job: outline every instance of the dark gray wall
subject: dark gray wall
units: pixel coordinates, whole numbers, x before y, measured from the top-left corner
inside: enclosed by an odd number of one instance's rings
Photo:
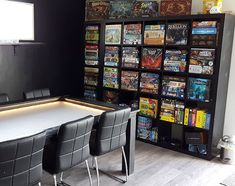
[[[24,0],[27,2],[35,2],[35,40],[44,42],[44,45],[27,45],[17,46],[14,53],[14,46],[0,46],[0,92],[8,93],[11,100],[18,100],[22,99],[23,92],[34,89],[47,87],[50,88],[53,95],[61,95],[68,94],[77,96],[81,96],[82,91],[83,73],[82,63],[83,55],[83,43],[85,0],[34,0]]]

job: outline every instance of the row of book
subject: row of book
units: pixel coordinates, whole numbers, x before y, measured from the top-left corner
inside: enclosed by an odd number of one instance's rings
[[[185,108],[184,102],[168,99],[161,98],[160,109],[159,109],[158,108],[158,100],[156,99],[140,97],[139,102],[139,107],[140,113],[138,113],[142,116],[149,117],[145,120],[151,120],[150,118],[157,118],[158,110],[159,110],[159,120],[163,121],[180,124],[187,126],[200,128],[207,129],[209,130],[211,121],[211,114],[206,111],[206,110],[195,108]]]
[[[189,40],[189,35],[190,25],[187,23],[168,23],[167,25],[163,24],[153,24],[144,26],[144,44],[147,45],[187,45]],[[123,30],[123,38],[121,41],[122,31],[122,24],[110,24],[106,25],[105,30],[105,44],[115,45],[119,44],[134,45],[142,44],[142,24],[125,24]],[[209,46],[215,46],[217,39],[217,21],[196,21],[192,23],[193,28],[192,29],[192,45]]]
[[[189,66],[188,73],[201,74],[212,75],[214,70],[215,56],[215,49],[201,48],[192,48],[189,55],[187,50],[168,49],[165,51],[164,60],[163,60],[163,53],[163,49],[159,48],[145,47],[142,50],[142,57],[140,60],[140,52],[138,47],[123,47],[122,54],[122,59],[120,52],[120,48],[116,46],[106,46],[105,49],[104,65],[106,66],[115,67],[119,66],[119,61],[121,60],[121,66],[124,67],[137,69],[138,68],[146,69],[155,70],[161,70],[162,63],[162,59],[163,61],[163,71],[174,72],[185,72],[187,71],[186,67],[189,60]]]
[[[192,2],[191,0],[173,0],[175,1],[169,0],[161,0],[161,2],[157,0],[102,0],[88,0],[86,6],[86,19],[89,20],[115,19],[124,19],[132,17],[155,17],[159,15],[187,15],[191,14],[191,10]]]

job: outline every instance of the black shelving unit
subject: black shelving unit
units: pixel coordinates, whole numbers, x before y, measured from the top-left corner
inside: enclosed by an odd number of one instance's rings
[[[110,20],[90,21],[86,21],[86,25],[98,25],[100,29],[99,56],[99,83],[97,87],[98,95],[97,99],[102,100],[103,90],[111,90],[119,93],[119,103],[130,104],[130,100],[137,100],[141,97],[159,99],[158,112],[157,119],[152,119],[153,125],[158,127],[158,142],[152,142],[147,140],[139,139],[141,141],[187,154],[201,158],[210,160],[213,156],[213,150],[222,136],[223,132],[224,115],[225,111],[230,63],[231,61],[232,45],[235,21],[235,17],[227,14],[213,14],[211,15],[195,15],[167,17],[145,18],[140,18],[121,20]],[[120,59],[122,48],[126,46],[131,46],[138,47],[140,51],[140,59],[142,56],[142,49],[145,47],[154,47],[163,49],[163,55],[161,69],[159,70],[154,70],[142,69],[139,62],[139,68],[134,69],[121,66],[121,58],[119,62],[119,66],[111,68],[117,68],[119,71],[119,79],[121,79],[121,72],[127,70],[140,72],[153,72],[160,75],[159,92],[157,95],[146,93],[139,93],[139,83],[138,86],[138,91],[121,90],[121,80],[119,80],[119,89],[105,88],[102,86],[103,80],[104,59],[105,53],[105,46],[116,46],[120,47]],[[163,24],[174,23],[189,23],[189,29],[188,44],[184,46],[160,45],[144,45],[146,44],[130,45],[121,44],[115,45],[105,45],[105,26],[109,24],[121,24],[123,29],[125,24],[132,24],[142,23],[142,44],[144,40],[144,25],[149,24]],[[214,70],[213,75],[194,74],[188,73],[189,63],[187,63],[186,72],[167,72],[163,70],[163,66],[164,56],[166,49],[183,49],[188,51],[189,55],[192,48],[202,48],[215,49],[216,51]],[[186,107],[206,109],[211,113],[211,121],[209,130],[200,128],[187,126],[180,124],[172,123],[160,120],[159,114],[160,108],[160,103],[162,98],[167,98],[183,102]],[[216,46],[196,46],[191,44],[192,38],[192,21],[217,21],[218,25],[217,43]],[[201,102],[187,99],[186,93],[187,89],[187,81],[189,77],[204,78],[211,80],[210,94],[210,98],[209,102]],[[161,82],[164,75],[184,77],[186,80],[185,98],[179,98],[164,96],[161,95]],[[190,152],[184,138],[186,131],[203,132],[207,135],[207,153],[206,155]],[[174,136],[180,141],[180,144],[168,143],[162,139],[171,138]],[[123,32],[120,40],[123,41]]]

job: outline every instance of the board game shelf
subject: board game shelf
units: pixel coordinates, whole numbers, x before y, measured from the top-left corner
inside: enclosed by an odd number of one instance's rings
[[[162,16],[151,18],[139,18],[117,19],[109,20],[105,19],[94,21],[86,21],[86,30],[93,30],[93,36],[91,35],[91,39],[96,38],[95,42],[88,42],[86,36],[86,48],[84,49],[88,57],[85,61],[84,66],[86,79],[95,81],[96,85],[96,89],[88,89],[90,85],[85,85],[85,96],[90,99],[96,99],[119,104],[126,104],[136,108],[139,107],[140,111],[137,121],[137,139],[162,147],[205,159],[211,159],[213,149],[222,135],[228,79],[228,76],[224,76],[229,70],[231,58],[231,48],[235,22],[234,16],[226,14],[214,14],[212,15]],[[93,77],[89,77],[89,72],[94,72]],[[98,64],[91,65],[88,63],[97,63],[93,60],[98,61]],[[194,142],[191,138],[195,138]]]

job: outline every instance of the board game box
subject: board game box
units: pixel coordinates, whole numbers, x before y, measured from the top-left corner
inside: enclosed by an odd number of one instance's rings
[[[99,40],[99,26],[86,26],[85,38],[86,42],[87,43],[94,44],[98,44]]]
[[[86,20],[96,20],[107,19],[107,18],[109,14],[110,2],[107,0],[88,0],[86,6]]]
[[[162,59],[162,53],[163,53],[162,49],[158,48],[143,48],[142,54],[141,67],[141,68],[146,69],[160,70],[161,69]]]
[[[184,77],[165,76],[163,76],[162,83],[162,95],[165,96],[180,98],[184,98],[184,94],[186,86],[186,81]]]
[[[106,25],[105,32],[105,44],[120,44],[121,42],[121,26],[122,28],[121,24],[116,24],[114,25]]]
[[[153,99],[149,98],[140,97],[139,106],[140,111],[139,114],[143,116],[152,117],[150,118],[155,118],[157,117],[158,105],[158,101],[157,99]]]
[[[139,64],[139,49],[136,47],[123,47],[122,56],[122,67],[134,68],[138,68]]]
[[[185,72],[186,70],[187,60],[187,56],[188,52],[185,50],[179,50],[173,49],[171,50],[166,50],[165,52],[164,67],[164,71],[177,72]]]
[[[109,18],[112,19],[123,19],[131,17],[132,13],[132,11],[133,1],[131,0],[111,0],[110,3],[110,7]]]
[[[133,91],[137,91],[138,89],[138,80],[139,72],[133,71],[122,71],[121,76],[121,89]]]
[[[135,0],[133,6],[133,11],[134,17],[157,17],[159,14],[159,5],[158,1],[150,0]]]
[[[118,77],[118,70],[119,69],[115,68],[104,67],[103,83],[103,87],[112,88],[118,89],[119,88]]]
[[[191,15],[192,1],[193,0],[161,0],[160,15],[162,16],[166,16],[183,15]]]
[[[211,80],[207,79],[197,78],[189,78],[188,81],[187,98],[191,100],[206,102],[209,102],[210,100],[210,90]]]
[[[153,73],[143,72],[142,74],[141,72],[140,83],[140,92],[145,93],[158,94],[159,82],[159,74]]]
[[[98,84],[99,69],[97,68],[85,67],[85,71],[84,82],[85,85],[97,86]]]
[[[104,90],[103,93],[103,101],[108,103],[117,104],[118,103],[118,99],[119,95],[118,92],[117,92],[110,90]]]
[[[189,68],[189,73],[202,74],[212,75],[214,70],[215,54],[215,49],[196,48],[192,48],[191,50]]]
[[[187,45],[188,39],[188,24],[186,23],[171,23],[167,25],[166,40],[166,44],[169,45]]]
[[[163,24],[159,25],[145,25],[144,38],[144,44],[147,45],[164,45],[165,33],[165,25]]]
[[[111,46],[107,46],[106,45],[105,50],[104,65],[107,66],[118,66],[119,62],[119,55],[120,49],[119,47]]]
[[[123,40],[123,44],[129,44],[134,45],[143,43],[142,42],[142,37],[141,30],[142,24],[126,24],[128,25],[124,25],[124,29],[123,34],[124,32]]]

